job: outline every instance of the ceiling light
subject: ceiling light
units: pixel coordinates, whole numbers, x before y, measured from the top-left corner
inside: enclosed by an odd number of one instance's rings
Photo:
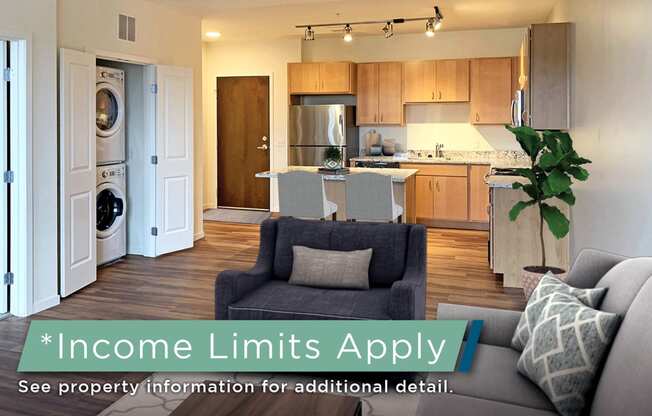
[[[343,38],[345,42],[351,42],[353,39],[352,33],[352,29],[350,25],[348,24],[347,24],[344,29],[345,34]]]
[[[441,14],[439,9],[437,5],[434,8],[435,15],[434,20],[434,28],[435,30],[439,30],[441,28],[443,19],[444,19],[443,15]]]
[[[307,41],[312,41],[315,39],[314,35],[315,35],[313,30],[312,30],[311,26],[308,26],[305,31],[304,36],[304,40]]]
[[[212,39],[216,39],[222,36],[220,32],[212,31],[210,32],[206,32],[206,37]]]
[[[388,21],[382,29],[382,30],[384,33],[385,38],[389,38],[393,36],[394,35],[393,28],[393,23]]]
[[[431,18],[427,20],[426,24],[425,35],[429,37],[433,37],[435,34],[434,20],[435,19]]]

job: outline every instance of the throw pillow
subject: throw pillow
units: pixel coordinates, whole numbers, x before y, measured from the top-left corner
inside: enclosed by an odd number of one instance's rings
[[[560,414],[566,416],[581,415],[587,403],[587,397],[591,392],[609,348],[617,332],[620,320],[617,314],[598,311],[587,306],[571,295],[558,293],[553,295],[545,307],[517,364],[518,371],[538,385],[551,401]]]
[[[302,246],[293,246],[293,263],[292,272],[289,280],[289,284],[331,288],[369,289],[369,277],[368,272],[373,250],[371,249],[352,251],[335,251],[314,249]]]
[[[529,339],[532,330],[536,324],[543,309],[549,301],[551,294],[560,293],[572,295],[591,308],[598,308],[606,292],[606,288],[584,289],[575,288],[569,285],[550,274],[544,275],[532,294],[520,319],[512,339],[511,347],[522,352]]]

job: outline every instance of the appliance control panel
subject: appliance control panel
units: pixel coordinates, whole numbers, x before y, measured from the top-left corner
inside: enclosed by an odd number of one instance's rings
[[[112,167],[108,167],[110,166],[99,169],[97,173],[98,178],[107,179],[118,177],[125,177],[125,166],[120,166]]]

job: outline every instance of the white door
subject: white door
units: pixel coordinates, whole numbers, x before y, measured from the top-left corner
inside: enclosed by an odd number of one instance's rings
[[[86,286],[96,280],[96,163],[95,106],[95,86],[96,82],[95,55],[66,49],[60,49],[60,92],[60,170],[60,233],[61,263],[60,280],[61,296],[65,297]]]
[[[3,276],[9,271],[8,252],[8,240],[9,242],[7,217],[8,211],[8,194],[9,190],[7,184],[1,183],[0,196],[0,280],[0,314],[8,312],[8,286],[4,285]],[[0,78],[0,172],[4,172],[7,170],[8,154],[8,125],[7,86],[7,82]],[[8,42],[0,40],[0,72],[8,68],[7,57]]]
[[[156,256],[193,247],[193,78],[191,69],[165,66],[155,66],[156,88],[155,154],[158,162],[154,165],[155,173],[155,222],[156,226],[155,249]]]

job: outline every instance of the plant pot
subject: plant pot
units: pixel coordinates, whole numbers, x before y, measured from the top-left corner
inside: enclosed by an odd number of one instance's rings
[[[567,278],[567,272],[561,268],[553,267],[531,266],[527,266],[522,269],[522,285],[526,300],[528,300],[541,279],[545,274],[550,273],[555,277],[563,281]]]

